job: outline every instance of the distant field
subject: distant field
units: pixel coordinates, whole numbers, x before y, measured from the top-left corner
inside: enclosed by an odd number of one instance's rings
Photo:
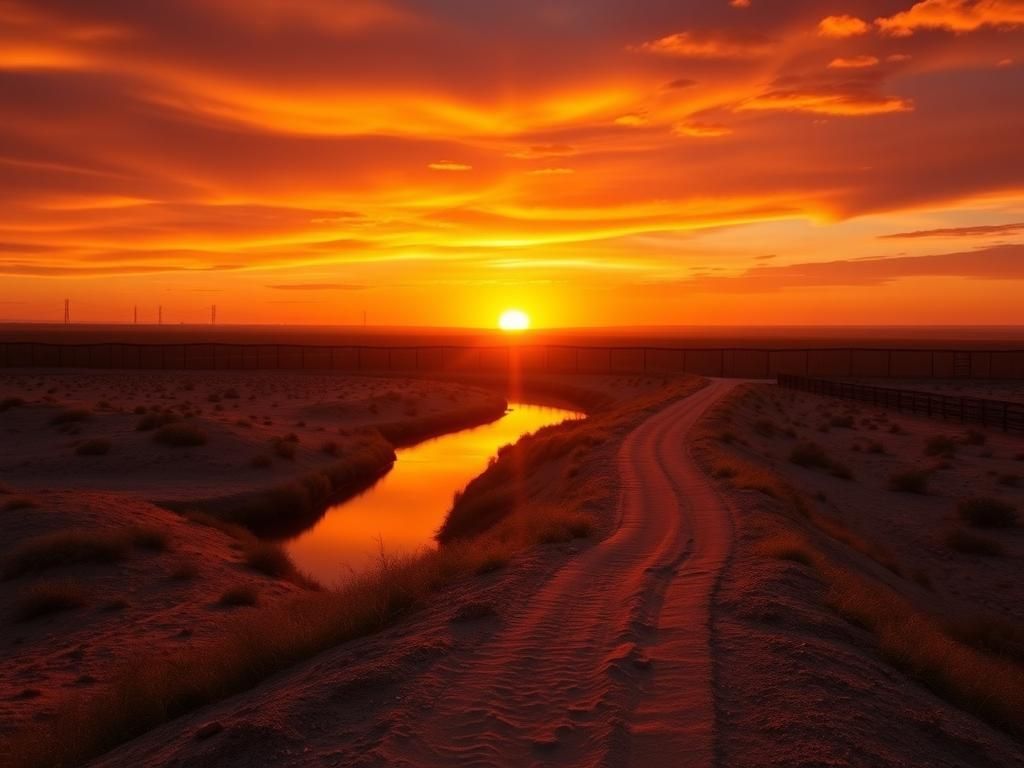
[[[440,345],[467,346],[515,343],[607,346],[611,345],[704,348],[793,348],[816,347],[1024,349],[1024,327],[717,327],[568,329],[531,331],[521,336],[510,336],[495,330],[427,328],[279,326],[85,325],[0,324],[0,342],[32,341],[46,343],[134,343],[147,344],[220,343],[399,346],[408,345]]]

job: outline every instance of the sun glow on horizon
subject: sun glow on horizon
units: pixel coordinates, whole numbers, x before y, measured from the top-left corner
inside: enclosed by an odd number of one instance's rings
[[[500,329],[506,332],[521,332],[530,328],[530,320],[527,314],[521,310],[517,309],[508,309],[499,317],[499,325]]]

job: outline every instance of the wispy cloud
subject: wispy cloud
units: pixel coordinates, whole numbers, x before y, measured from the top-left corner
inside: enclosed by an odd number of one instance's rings
[[[910,239],[948,237],[983,237],[1015,234],[1024,232],[1024,222],[998,225],[988,225],[947,228],[942,228],[890,234],[881,236],[881,239]]]

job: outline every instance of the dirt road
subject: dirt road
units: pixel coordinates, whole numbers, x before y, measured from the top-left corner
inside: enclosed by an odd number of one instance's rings
[[[714,762],[714,714],[709,636],[709,602],[721,567],[730,550],[732,529],[729,516],[689,452],[686,436],[703,413],[731,388],[729,382],[713,382],[707,388],[651,417],[627,438],[618,456],[623,487],[620,527],[612,536],[564,568],[539,593],[526,612],[510,618],[506,626],[453,675],[433,710],[421,717],[405,720],[382,745],[379,753],[391,765],[523,766],[532,764],[586,766],[708,766]]]

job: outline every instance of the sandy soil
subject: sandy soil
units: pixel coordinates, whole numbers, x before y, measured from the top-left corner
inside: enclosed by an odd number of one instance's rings
[[[384,439],[362,429],[451,414],[501,399],[492,393],[459,384],[396,379],[285,374],[31,373],[0,374],[0,566],[23,543],[58,531],[130,537],[138,528],[158,532],[165,542],[156,549],[129,545],[115,562],[61,565],[0,579],[0,733],[9,732],[28,719],[46,717],[61,700],[98,689],[117,676],[118,668],[142,652],[172,654],[180,647],[211,641],[226,631],[229,615],[253,609],[224,607],[218,603],[227,589],[253,587],[262,606],[299,591],[300,586],[247,569],[239,540],[225,533],[190,521],[150,502],[194,502],[265,489],[340,458],[363,441]],[[35,586],[52,583],[77,585],[83,592],[84,606],[29,620],[16,620],[18,604]],[[155,431],[136,428],[145,417],[167,413],[206,436],[206,444],[194,447],[168,446],[154,440]],[[293,458],[277,456],[273,441],[291,432],[297,440]],[[75,447],[97,439],[110,441],[106,455],[78,455]],[[54,424],[55,416],[81,410],[83,419]],[[337,445],[330,456],[320,449],[327,441]],[[252,466],[255,456],[267,457],[267,465]]]
[[[16,546],[35,537],[59,531],[120,535],[139,528],[158,531],[167,539],[160,550],[130,546],[118,562],[67,565],[0,580],[0,709],[0,719],[4,732],[15,729],[28,718],[46,717],[65,697],[88,693],[108,683],[118,667],[157,648],[167,656],[186,645],[206,643],[224,632],[228,615],[251,608],[230,608],[218,604],[225,590],[235,587],[253,587],[264,606],[300,590],[296,585],[246,569],[236,541],[221,531],[197,524],[148,503],[118,493],[60,491],[34,494],[35,508],[0,511],[0,563]],[[34,586],[52,582],[83,585],[85,604],[80,608],[26,621],[12,620],[19,598]],[[15,496],[0,493],[0,509]]]
[[[737,544],[715,602],[713,632],[721,764],[752,766],[833,765],[870,766],[1024,766],[1021,745],[1001,730],[958,708],[883,660],[870,633],[847,622],[825,606],[828,587],[804,564],[767,557],[760,549],[764,541],[794,528],[782,502],[755,490],[736,490],[725,478],[717,484],[736,512]],[[1023,439],[987,432],[983,445],[958,445],[954,458],[926,457],[925,444],[932,436],[945,434],[966,442],[966,429],[758,385],[719,414],[715,429],[730,432],[731,444],[703,443],[700,457],[710,471],[723,456],[738,456],[782,477],[804,492],[815,508],[873,547],[871,558],[821,533],[809,535],[845,567],[891,588],[927,614],[942,619],[975,621],[980,615],[1018,622],[1024,617],[1024,537],[1020,530],[984,532],[1005,546],[1004,557],[983,557],[952,551],[944,535],[957,525],[956,500],[981,494],[1005,498],[1022,509],[1023,491],[1000,483],[999,477],[1024,474]],[[820,445],[830,458],[848,467],[852,480],[789,462],[794,445],[808,440]],[[888,488],[891,474],[915,468],[928,472],[928,495],[897,493]]]
[[[332,441],[343,456],[350,444],[362,439],[360,429],[451,413],[495,400],[494,394],[455,383],[426,382],[412,379],[264,372],[234,373],[179,372],[171,374],[139,372],[0,374],[0,402],[15,397],[26,404],[0,411],[0,479],[28,489],[80,488],[129,491],[149,499],[177,502],[229,495],[254,488],[270,487],[309,468],[333,460],[320,449]],[[192,448],[162,445],[153,439],[155,431],[138,431],[144,415],[169,412],[206,435],[206,445]],[[111,441],[108,455],[76,456],[76,447],[95,437]],[[275,455],[273,440],[290,435],[298,437],[293,461]],[[84,409],[87,420],[57,425],[50,423],[64,411]],[[255,457],[270,459],[267,466],[252,467]]]
[[[844,566],[899,592],[917,609],[944,620],[986,615],[1021,621],[1023,535],[1019,529],[985,532],[1004,548],[1003,556],[986,558],[950,550],[945,535],[957,523],[956,502],[968,496],[996,495],[1022,507],[1024,495],[1008,478],[1024,474],[1024,440],[999,434],[970,435],[964,429],[760,385],[729,392],[729,384],[715,384],[678,403],[650,401],[613,428],[571,475],[574,492],[607,535],[598,540],[544,545],[527,550],[498,572],[466,580],[439,595],[430,608],[375,636],[340,646],[264,682],[252,690],[162,726],[94,762],[98,766],[307,766],[449,765],[1024,766],[1019,741],[951,703],[882,658],[872,634],[837,615],[827,605],[827,587],[809,566],[764,554],[763,539],[793,526],[780,500],[712,476],[721,457],[734,455],[797,487],[815,508],[864,544],[860,550],[819,529],[807,534]],[[528,491],[530,504],[556,503],[568,466],[554,463]],[[788,460],[795,444],[814,441],[843,473],[798,466]],[[890,475],[910,469],[927,472],[928,496],[889,490]],[[951,457],[925,455],[926,442],[937,434],[955,438]]]

